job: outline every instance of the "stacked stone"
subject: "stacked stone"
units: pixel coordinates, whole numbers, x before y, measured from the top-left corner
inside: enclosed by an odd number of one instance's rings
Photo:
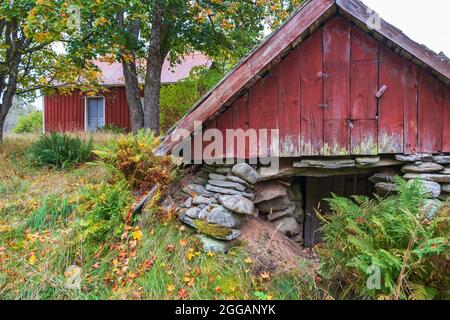
[[[226,245],[225,241],[231,241],[237,238],[241,233],[238,228],[243,224],[246,216],[253,215],[255,210],[253,202],[254,197],[254,185],[258,179],[258,173],[249,165],[244,163],[231,166],[213,166],[205,165],[196,176],[190,184],[182,190],[190,196],[182,206],[185,208],[180,218],[181,221],[194,228],[203,235],[199,236],[205,250],[208,251],[226,251]]]
[[[403,166],[401,170],[406,180],[412,180],[416,179],[420,180],[425,189],[430,193],[430,197],[436,199],[438,198],[445,201],[450,197],[450,156],[440,155],[442,156],[434,156],[430,154],[420,154],[422,155],[406,156],[397,156],[397,160],[404,161],[409,163]]]
[[[450,156],[434,156],[430,154],[417,154],[415,155],[397,155],[395,159],[407,163],[400,169],[404,179],[411,181],[417,179],[419,180],[424,188],[432,199],[438,199],[446,201],[450,196]],[[378,173],[371,177],[370,180],[375,183],[375,187],[380,194],[385,194],[398,191],[394,179],[395,174],[391,173]]]
[[[256,196],[254,202],[260,215],[265,217],[269,221],[275,224],[279,232],[287,236],[292,238],[296,241],[302,243],[303,241],[303,224],[304,218],[303,203],[303,199],[299,184],[291,184],[287,181],[279,180],[280,181],[271,180],[273,181],[262,182],[257,185],[255,189]]]

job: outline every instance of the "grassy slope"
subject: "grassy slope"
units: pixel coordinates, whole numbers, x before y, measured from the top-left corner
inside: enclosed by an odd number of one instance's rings
[[[275,276],[265,273],[253,275],[251,271],[251,260],[243,247],[236,247],[227,255],[217,255],[202,253],[197,250],[192,231],[181,225],[174,219],[164,222],[154,220],[150,212],[146,212],[141,218],[138,226],[125,227],[122,237],[109,237],[96,244],[73,241],[77,231],[76,226],[83,214],[82,208],[86,205],[81,194],[86,187],[97,185],[109,177],[98,167],[88,166],[62,171],[57,171],[30,167],[25,159],[26,148],[34,138],[30,136],[9,136],[0,150],[0,299],[201,299],[287,299],[314,298],[318,295],[308,288],[314,281],[305,280],[298,274],[281,275]],[[67,284],[73,273],[68,272],[69,265],[81,267],[81,289],[68,289]],[[95,137],[96,143],[102,143],[111,137],[103,134]]]

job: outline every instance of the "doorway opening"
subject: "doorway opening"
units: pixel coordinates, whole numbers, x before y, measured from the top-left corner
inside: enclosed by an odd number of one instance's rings
[[[323,216],[330,215],[331,211],[327,201],[325,199],[329,198],[334,194],[338,196],[349,197],[355,195],[360,195],[371,196],[375,191],[373,185],[368,179],[372,174],[358,174],[344,175],[325,177],[300,177],[296,178],[296,183],[300,183],[303,191],[305,219],[304,224],[304,246],[311,247],[322,241],[321,223],[319,218],[317,217],[316,210]]]

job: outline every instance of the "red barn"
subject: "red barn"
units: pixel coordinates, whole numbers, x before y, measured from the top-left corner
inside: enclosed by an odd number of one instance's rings
[[[433,162],[427,167],[442,171],[436,175],[409,173],[404,177],[435,181],[443,183],[442,188],[436,182],[435,198],[441,194],[450,195],[450,167],[444,168],[450,161],[450,113],[450,60],[444,55],[435,53],[410,39],[399,30],[378,17],[359,0],[309,0],[291,18],[237,65],[217,86],[200,100],[165,138],[159,149],[160,154],[167,154],[186,147],[180,148],[182,138],[191,137],[194,142],[196,129],[217,129],[222,147],[207,155],[205,153],[218,137],[203,139],[201,153],[195,152],[189,157],[198,160],[244,159],[248,161],[256,158],[271,157],[280,160],[280,166],[275,174],[260,177],[260,181],[290,178],[283,185],[301,185],[303,205],[306,215],[302,221],[296,216],[297,222],[304,225],[305,243],[310,245],[316,242],[317,222],[314,211],[321,199],[329,197],[331,192],[343,195],[370,194],[375,190],[366,179],[386,166],[399,172],[405,161],[417,161],[402,172],[426,170],[417,160]],[[277,135],[277,139],[269,139],[267,143],[248,143],[249,129],[261,134]],[[388,176],[380,175],[372,179],[378,189],[395,188]],[[234,142],[238,139],[247,143],[237,148]],[[235,135],[230,137],[226,132],[233,130]],[[219,168],[218,172],[227,172],[226,168]],[[323,201],[320,208],[327,208]],[[262,162],[254,162],[258,167]],[[208,188],[219,192],[218,188]]]
[[[66,95],[56,94],[44,97],[44,131],[48,132],[59,131],[84,131],[93,130],[106,125],[114,125],[127,130],[131,130],[130,117],[126,95],[122,65],[119,63],[112,64],[103,62],[96,62],[101,71],[103,76],[100,81],[104,89],[99,95],[94,97],[88,96],[76,90],[72,94]],[[192,54],[184,57],[181,63],[171,68],[169,61],[166,60],[163,67],[162,78],[162,84],[173,84],[189,76],[191,69],[197,66],[209,66],[210,62],[207,57],[201,54]]]

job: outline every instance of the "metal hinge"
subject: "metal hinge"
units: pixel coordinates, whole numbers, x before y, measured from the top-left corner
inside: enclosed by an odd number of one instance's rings
[[[378,91],[376,94],[376,96],[379,100],[381,98],[384,93],[385,93],[388,88],[386,85],[383,85]]]

